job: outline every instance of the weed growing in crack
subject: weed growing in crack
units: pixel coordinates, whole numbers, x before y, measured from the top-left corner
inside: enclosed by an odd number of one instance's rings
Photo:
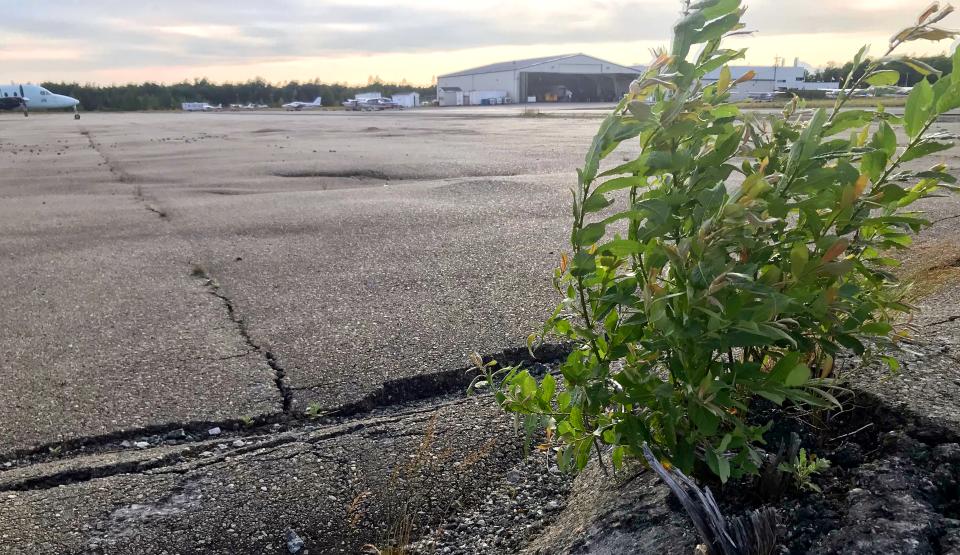
[[[792,463],[781,463],[778,468],[782,471],[792,475],[796,483],[799,488],[817,492],[821,492],[821,488],[812,481],[813,475],[817,474],[831,467],[831,462],[826,459],[818,457],[812,453],[808,455],[806,450],[801,448],[795,459]]]
[[[370,491],[358,492],[346,508],[347,521],[351,528],[357,529],[370,524],[369,520],[373,513],[376,522],[372,525],[381,534],[376,544],[366,544],[364,553],[399,555],[411,552],[422,553],[429,550],[438,536],[444,533],[442,528],[431,528],[442,523],[432,520],[436,516],[445,516],[466,499],[456,493],[463,491],[463,482],[472,480],[478,466],[484,464],[496,450],[498,442],[495,437],[464,452],[438,445],[440,412],[433,414],[425,424],[422,435],[413,452],[396,461],[386,487],[375,491],[373,496]],[[411,544],[415,538],[420,538],[416,544]]]
[[[304,413],[308,418],[312,419],[316,419],[326,415],[328,413],[323,410],[323,406],[316,402],[312,402],[305,410]]]
[[[574,350],[561,366],[563,384],[550,374],[539,379],[517,366],[500,376],[489,372],[483,381],[495,383],[496,400],[507,410],[523,415],[526,429],[544,426],[554,431],[561,468],[584,468],[591,455],[611,451],[612,465],[619,467],[626,457],[639,458],[648,443],[657,457],[688,473],[715,474],[721,481],[758,473],[763,460],[762,446],[768,427],[750,421],[751,403],[757,398],[808,408],[838,407],[833,360],[844,349],[864,356],[874,351],[894,369],[896,361],[887,354],[910,331],[897,323],[911,308],[890,268],[899,263],[887,253],[910,246],[913,235],[930,224],[910,206],[957,183],[941,163],[916,172],[904,165],[953,147],[947,136],[929,131],[940,114],[960,107],[960,52],[954,54],[954,72],[945,78],[914,60],[891,56],[896,47],[914,40],[955,36],[935,25],[954,9],[932,5],[915,24],[895,35],[885,56],[868,60],[864,46],[853,61],[863,74],[850,74],[832,109],[803,110],[797,98],[779,115],[746,114],[729,101],[736,86],[753,78],[752,71],[735,79],[727,65],[746,52],[721,48],[722,38],[742,32],[740,0],[708,0],[687,6],[675,28],[671,50],[656,50],[654,60],[600,127],[573,188],[572,253],[562,255],[553,281],[563,299],[542,331],[574,343]],[[843,109],[854,88],[895,84],[904,65],[928,75],[910,92],[902,118],[882,110]],[[638,141],[640,156],[619,165],[603,163],[624,141]],[[717,81],[704,81],[706,74],[719,70]]]

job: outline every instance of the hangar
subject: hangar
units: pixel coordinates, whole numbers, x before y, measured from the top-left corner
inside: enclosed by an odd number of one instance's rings
[[[441,106],[539,102],[602,102],[615,101],[628,91],[629,85],[639,75],[635,69],[580,53],[557,56],[503,62],[439,76],[437,84],[437,97]]]

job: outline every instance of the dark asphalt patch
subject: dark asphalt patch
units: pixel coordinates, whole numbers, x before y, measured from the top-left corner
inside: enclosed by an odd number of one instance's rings
[[[273,176],[288,178],[341,178],[362,179],[391,180],[399,180],[405,178],[401,177],[388,175],[387,173],[376,170],[359,169],[355,170],[281,170],[273,172]]]

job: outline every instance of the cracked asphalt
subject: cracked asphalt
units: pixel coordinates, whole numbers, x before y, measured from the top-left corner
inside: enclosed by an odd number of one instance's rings
[[[521,454],[508,419],[485,400],[452,398],[337,420],[338,412],[371,400],[385,408],[408,399],[391,397],[392,385],[417,377],[454,375],[469,365],[469,352],[492,354],[523,346],[556,303],[549,278],[567,241],[568,186],[599,121],[557,113],[543,119],[457,110],[367,114],[174,114],[87,114],[78,122],[59,114],[0,118],[0,244],[0,553],[283,552],[287,528],[297,530],[313,553],[355,553],[366,542],[383,542],[383,523],[396,522],[399,500],[411,500],[423,527],[481,500],[490,483],[517,466]],[[922,281],[916,353],[897,377],[862,372],[855,382],[893,400],[908,394],[921,399],[932,416],[960,427],[960,372],[956,366],[960,284],[960,201],[954,197],[925,201],[931,220],[941,220],[918,244],[904,271]],[[938,157],[957,166],[959,150]],[[305,420],[307,408],[331,420]],[[946,121],[941,127],[957,133],[960,123]]]
[[[563,242],[566,189],[596,120],[442,117],[405,113],[353,115],[221,114],[89,114],[78,122],[48,115],[29,119],[2,116],[7,138],[0,142],[0,271],[2,319],[0,377],[0,457],[62,442],[183,423],[226,421],[283,411],[283,400],[265,352],[272,354],[292,395],[290,409],[301,412],[313,403],[327,412],[362,399],[390,379],[468,366],[468,352],[492,353],[521,345],[555,300],[547,278]],[[218,291],[236,308],[231,316],[195,271],[216,282]]]

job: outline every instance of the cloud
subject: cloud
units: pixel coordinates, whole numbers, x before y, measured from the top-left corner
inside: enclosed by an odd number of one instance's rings
[[[401,3],[384,0],[325,1],[291,0],[263,1],[100,0],[95,10],[85,3],[63,0],[50,0],[41,4],[21,3],[15,11],[4,13],[4,30],[16,36],[27,37],[35,50],[61,51],[65,43],[84,53],[82,60],[69,60],[36,53],[28,64],[5,57],[15,71],[60,72],[67,66],[74,71],[121,71],[156,66],[197,67],[255,65],[271,60],[293,61],[308,58],[355,58],[405,54],[430,54],[508,46],[515,47],[516,58],[525,57],[531,46],[555,45],[555,52],[570,50],[566,45],[665,42],[680,5],[674,0],[564,0],[496,1],[465,3],[436,0],[410,0]],[[913,17],[918,4],[907,0],[811,0],[807,1],[754,0],[744,20],[763,37],[846,34],[886,36]],[[805,58],[801,45],[792,38],[778,54]],[[636,51],[627,51],[615,61],[635,61]]]

